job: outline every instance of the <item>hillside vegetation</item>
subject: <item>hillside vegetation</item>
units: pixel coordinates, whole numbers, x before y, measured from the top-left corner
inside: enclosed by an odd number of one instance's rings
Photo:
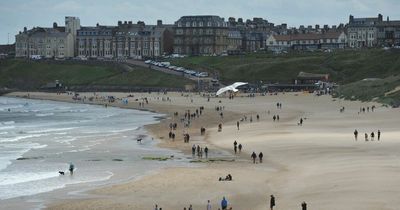
[[[0,88],[5,87],[26,90],[38,89],[46,84],[55,80],[60,80],[65,86],[76,86],[82,87],[103,86],[106,90],[107,86],[145,87],[183,88],[185,84],[191,84],[193,82],[184,78],[140,67],[124,68],[120,65],[100,63],[86,63],[62,62],[42,62],[13,59],[11,60],[0,60]]]
[[[292,53],[276,55],[269,53],[256,53],[244,55],[219,57],[207,56],[170,59],[174,65],[186,67],[192,69],[200,70],[218,74],[221,81],[228,83],[236,81],[240,81],[256,83],[260,81],[267,82],[278,82],[282,83],[289,82],[296,78],[297,74],[301,71],[313,73],[330,73],[332,80],[340,84],[345,84],[367,78],[373,77],[384,78],[389,76],[398,74],[400,71],[400,50],[391,50],[387,51],[378,49],[372,50],[348,51],[335,51],[330,53],[320,52],[314,52]]]

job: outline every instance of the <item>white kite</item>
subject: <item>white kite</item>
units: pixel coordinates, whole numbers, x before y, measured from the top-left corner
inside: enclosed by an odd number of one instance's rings
[[[219,95],[227,91],[237,92],[239,90],[235,88],[237,88],[237,87],[248,84],[249,83],[240,82],[237,82],[233,83],[233,84],[222,88],[217,91],[216,95]]]

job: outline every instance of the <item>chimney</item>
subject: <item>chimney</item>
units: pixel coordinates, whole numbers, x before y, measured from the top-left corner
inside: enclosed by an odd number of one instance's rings
[[[96,27],[99,27],[99,23],[96,23]]]
[[[162,20],[157,20],[157,26],[162,26]]]
[[[243,23],[243,19],[242,18],[238,18],[238,23]]]
[[[316,31],[317,30],[321,27],[317,24],[315,26]]]
[[[53,23],[53,28],[57,28],[57,26],[58,26],[56,22]]]
[[[354,17],[355,16],[351,15],[349,17],[349,23],[352,23],[354,21]]]
[[[383,16],[380,14],[378,14],[378,21],[382,22],[383,20]]]
[[[27,32],[27,27],[24,27],[24,32]]]
[[[136,23],[140,26],[144,27],[145,25],[144,21],[139,21]]]
[[[324,25],[324,29],[326,30],[330,28],[329,27],[328,25]]]
[[[132,21],[128,21],[128,24],[131,25],[132,25]]]
[[[118,21],[118,26],[121,26],[122,25],[122,21]]]
[[[389,16],[387,16],[387,22],[389,22]]]
[[[127,23],[127,21],[124,21],[125,26]]]

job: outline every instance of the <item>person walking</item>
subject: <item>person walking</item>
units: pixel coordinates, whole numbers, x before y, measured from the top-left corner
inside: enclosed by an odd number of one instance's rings
[[[154,210],[159,210],[158,207],[158,205],[156,203],[155,206]]]
[[[196,147],[193,143],[192,150],[192,157],[194,157],[194,155],[195,157]]]
[[[208,158],[208,149],[207,145],[204,149],[204,151],[206,159]]]
[[[354,137],[357,142],[358,136],[358,132],[356,128],[354,132]]]
[[[188,209],[189,210],[193,210],[192,204],[191,203]]]
[[[378,130],[377,135],[378,141],[380,141],[381,132],[382,131]]]
[[[260,161],[260,163],[262,163],[263,153],[261,151],[258,156]]]
[[[368,134],[366,132],[364,136],[365,136],[365,141],[368,141]]]
[[[210,205],[210,200],[208,200],[207,205],[207,210],[212,210],[211,203]]]
[[[238,149],[239,147],[239,155],[241,152],[242,148],[242,144],[239,144]]]
[[[252,160],[253,158],[253,162],[255,165],[256,161],[257,156],[255,152],[253,152],[251,156]]]
[[[371,141],[373,141],[375,136],[374,132],[371,132],[370,137],[371,135]]]
[[[234,145],[234,153],[237,154],[237,147],[238,146]]]
[[[270,209],[273,210],[273,209],[275,205],[275,197],[272,195],[270,195]]]
[[[307,204],[308,203],[304,202],[301,204],[302,210],[307,210]]]
[[[224,196],[221,202],[221,206],[222,210],[227,210],[228,204],[228,202]]]
[[[240,130],[240,123],[241,122],[237,121],[237,130]]]

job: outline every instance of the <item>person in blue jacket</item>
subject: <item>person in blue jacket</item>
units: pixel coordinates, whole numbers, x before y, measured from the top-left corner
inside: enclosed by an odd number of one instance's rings
[[[228,202],[224,196],[221,202],[221,206],[222,210],[226,210],[228,205]]]

